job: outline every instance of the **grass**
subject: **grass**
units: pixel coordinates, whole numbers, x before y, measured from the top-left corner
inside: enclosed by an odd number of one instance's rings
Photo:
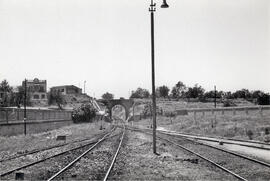
[[[186,133],[197,134],[211,136],[217,136],[237,139],[256,140],[268,142],[270,141],[270,137],[269,133],[270,127],[270,110],[264,110],[262,116],[258,110],[250,110],[248,114],[244,111],[236,111],[235,116],[232,111],[225,111],[223,115],[221,111],[214,114],[211,112],[205,112],[205,114],[199,113],[194,114],[189,112],[189,114],[184,116],[177,116],[172,118],[164,116],[157,116],[157,126],[176,131]],[[167,110],[177,110],[177,106],[184,103],[164,102],[158,102],[158,104],[162,109]],[[150,127],[151,122],[153,121],[149,118],[133,123],[142,126],[146,126]],[[201,107],[203,103],[193,103],[195,107]],[[139,110],[134,114],[140,114]],[[207,108],[207,104],[203,106]]]

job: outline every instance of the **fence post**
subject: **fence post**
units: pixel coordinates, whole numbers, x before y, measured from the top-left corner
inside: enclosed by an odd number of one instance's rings
[[[8,124],[9,119],[8,118],[8,109],[5,110],[6,116],[6,121]]]
[[[263,110],[261,106],[259,107],[260,115],[263,116]]]
[[[194,117],[195,125],[197,123],[196,118],[196,111],[194,109]]]

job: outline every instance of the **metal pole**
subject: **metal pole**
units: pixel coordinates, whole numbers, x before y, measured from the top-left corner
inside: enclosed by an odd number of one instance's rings
[[[216,86],[214,86],[214,105],[216,109]]]
[[[155,61],[154,50],[154,19],[155,3],[154,5],[153,0],[151,0],[151,3],[149,11],[152,13],[150,13],[151,21],[151,56],[152,74],[152,101],[153,107],[152,105],[153,113],[153,152],[154,154],[158,153],[156,151],[156,102],[155,85],[155,64],[154,59]]]
[[[26,81],[27,81],[25,78],[24,87],[24,91],[25,89],[24,94],[24,135],[26,135],[26,104],[27,90],[27,85]]]

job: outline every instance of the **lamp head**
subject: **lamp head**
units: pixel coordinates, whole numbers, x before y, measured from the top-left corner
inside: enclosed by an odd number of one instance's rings
[[[163,5],[162,3],[161,8],[168,8],[169,6],[166,1],[167,0],[163,0]]]

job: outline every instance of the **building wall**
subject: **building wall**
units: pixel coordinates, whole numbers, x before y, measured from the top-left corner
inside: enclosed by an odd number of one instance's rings
[[[71,94],[82,94],[82,89],[79,88],[75,86],[71,85],[67,86],[62,86],[52,87],[51,90],[52,92],[57,91],[55,92],[60,92],[64,95]]]
[[[47,91],[47,81],[45,80],[40,80],[36,78],[33,80],[26,80],[27,92],[29,92],[30,98],[30,102],[33,104],[41,104],[46,105],[48,104]],[[23,80],[22,84],[23,88],[25,86],[24,82]]]
[[[67,94],[82,94],[82,89],[79,88],[74,86],[69,86],[71,87],[67,87]]]

